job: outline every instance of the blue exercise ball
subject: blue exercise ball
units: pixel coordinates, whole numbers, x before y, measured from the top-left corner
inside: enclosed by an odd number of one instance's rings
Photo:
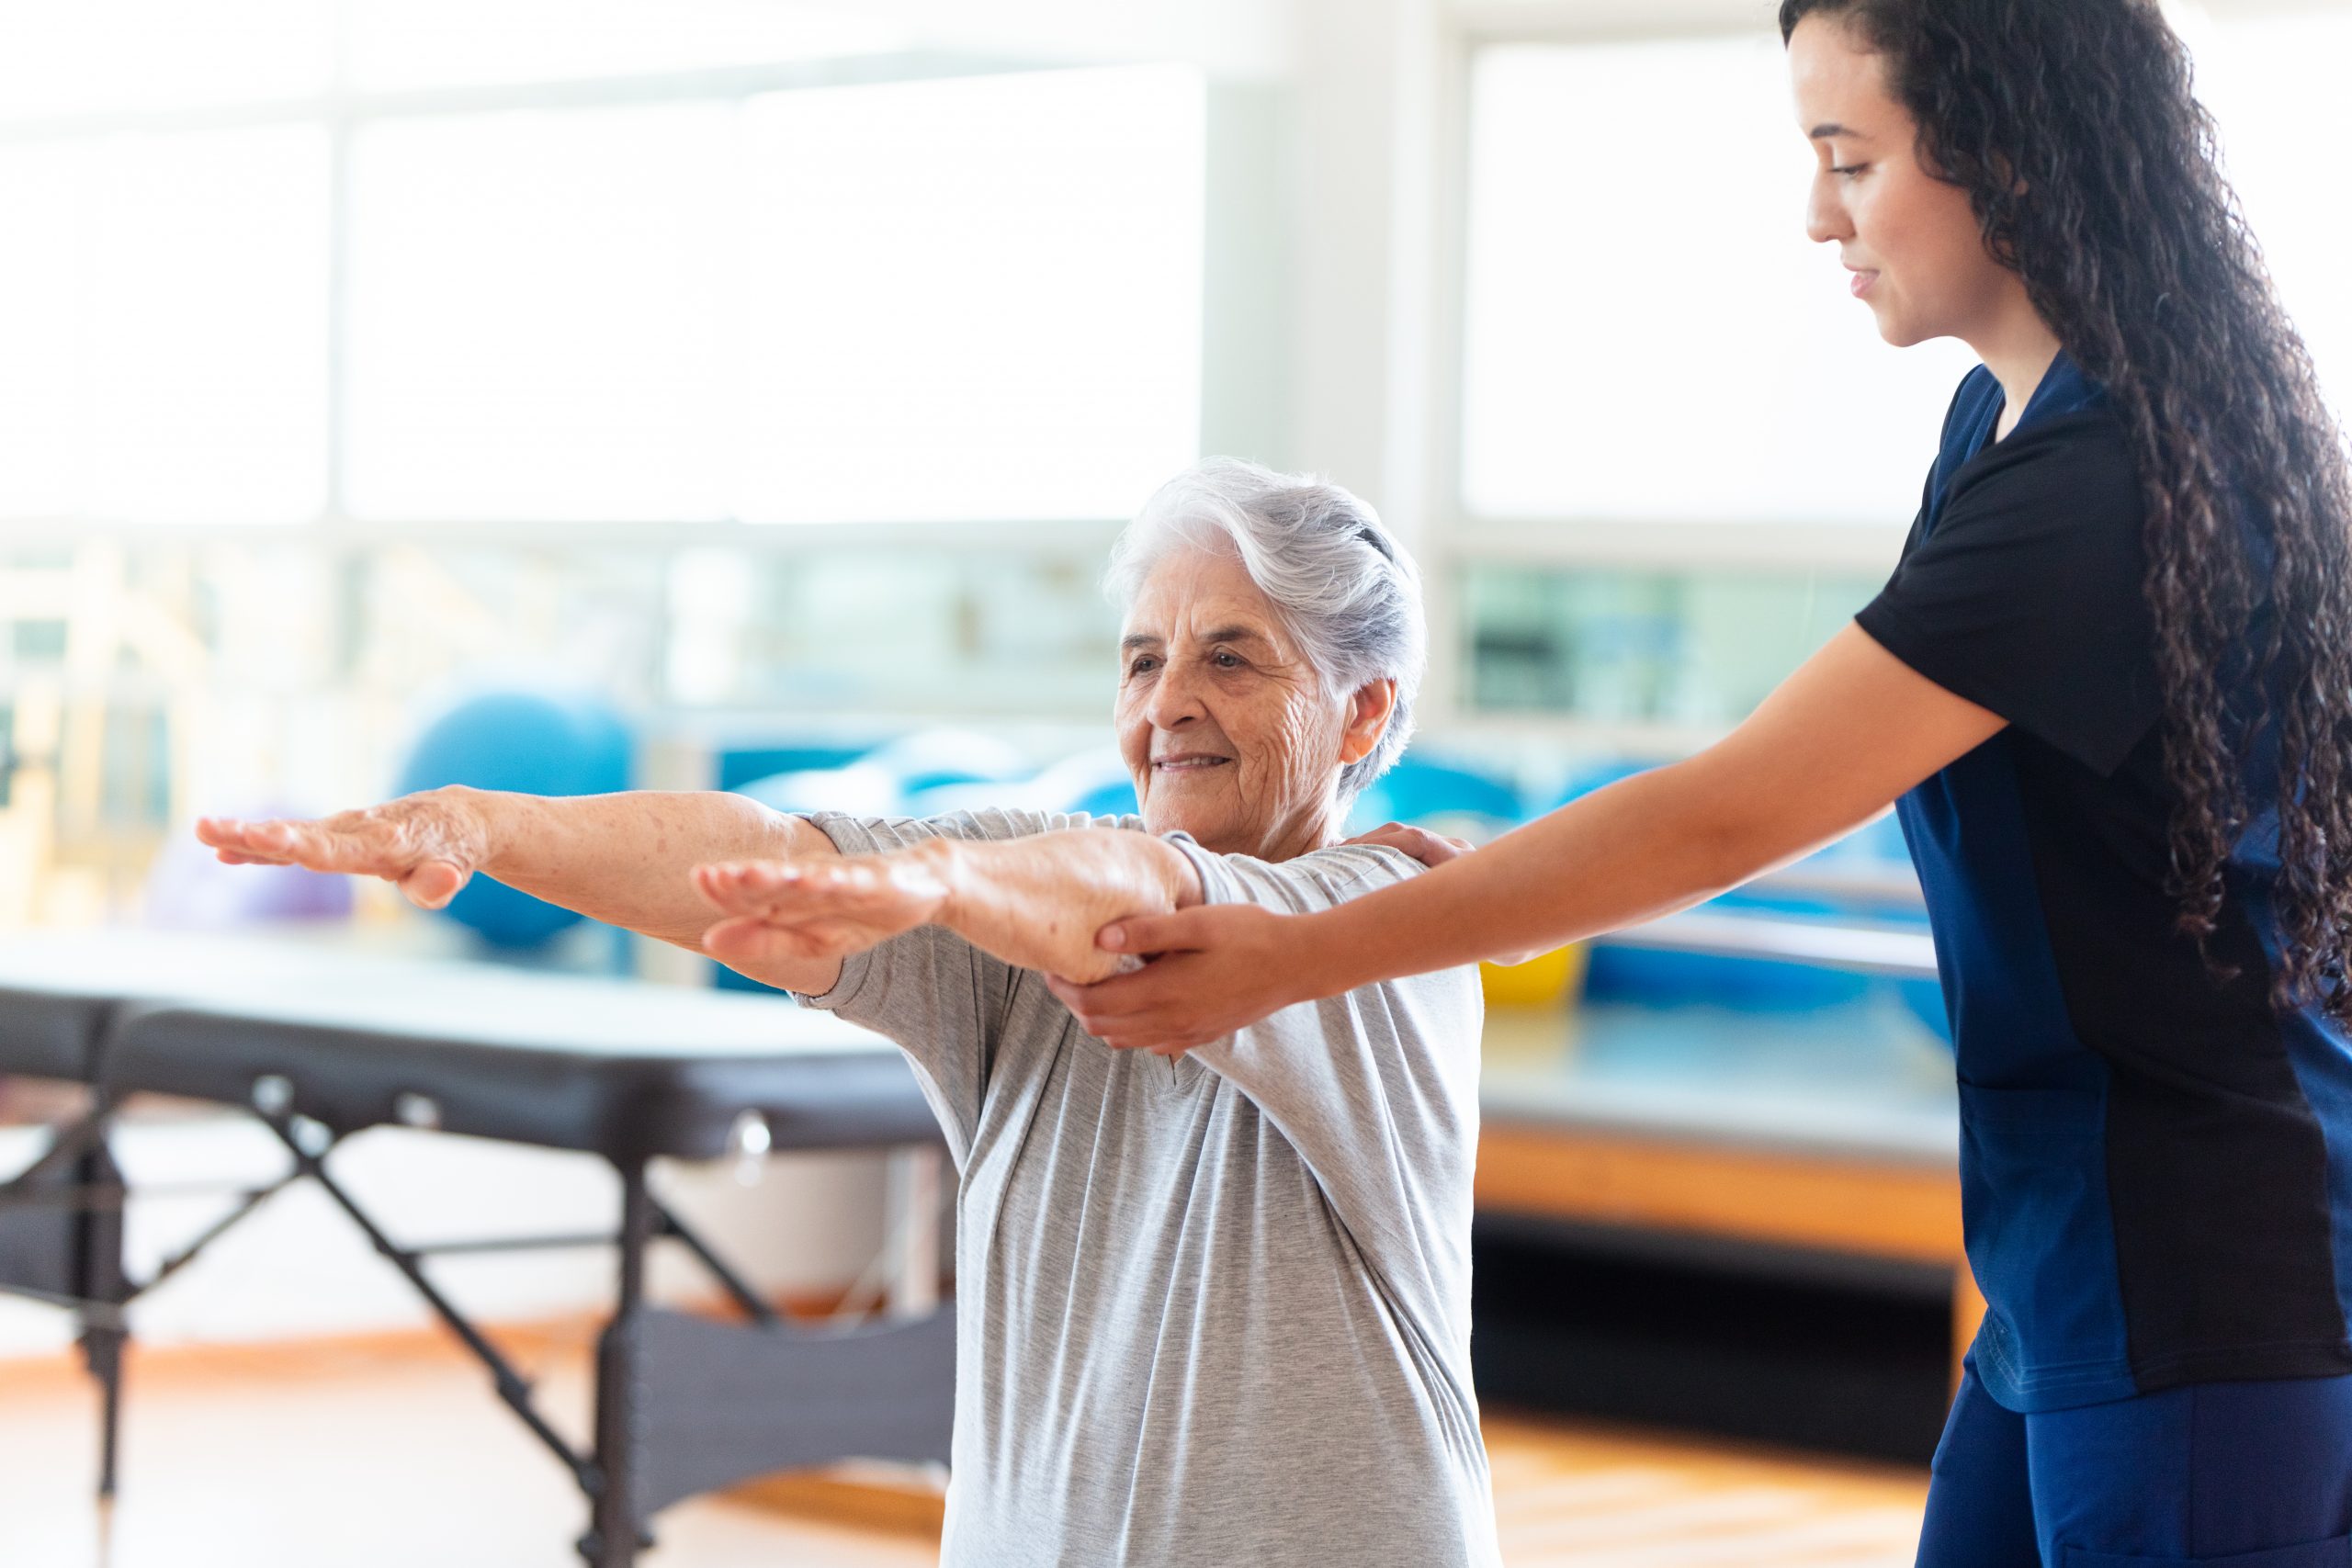
[[[565,796],[614,792],[629,788],[632,739],[627,725],[611,708],[592,697],[515,691],[487,694],[458,703],[429,724],[416,739],[397,785],[402,794],[455,784],[540,795]],[[527,949],[540,946],[584,918],[481,875],[474,876],[442,912],[499,948]]]

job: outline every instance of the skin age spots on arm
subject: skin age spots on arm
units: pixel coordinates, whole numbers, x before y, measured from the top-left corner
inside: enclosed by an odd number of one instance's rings
[[[1190,863],[1174,847],[1147,834],[1121,829],[1082,829],[991,842],[937,839],[892,853],[800,863],[752,862],[698,867],[695,883],[713,907],[729,917],[706,932],[705,948],[727,964],[834,961],[927,923],[938,925],[1009,964],[1080,981],[1104,978],[1119,971],[1123,961],[1098,947],[1092,938],[1102,925],[1130,915],[1166,912],[1199,902],[1202,889]]]

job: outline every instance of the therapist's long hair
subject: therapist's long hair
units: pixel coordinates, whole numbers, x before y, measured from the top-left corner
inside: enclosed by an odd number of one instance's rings
[[[2352,488],[2342,435],[2323,402],[2309,354],[2285,314],[2218,162],[2215,125],[2192,95],[2189,57],[2150,0],[1782,0],[1783,39],[1809,14],[1837,16],[1886,62],[1890,89],[1917,121],[1922,165],[1968,193],[1992,254],[2020,276],[2031,300],[2082,369],[2106,385],[2126,431],[2146,493],[2147,593],[2158,632],[2167,775],[2178,796],[2169,844],[2181,926],[2210,956],[2230,850],[2250,824],[2275,808],[2282,873],[2275,895],[2281,960],[2272,973],[2272,1001],[2282,1008],[2317,998],[2338,1019],[2352,1019],[2346,955],[2352,943]],[[2246,800],[2245,762],[2256,747],[2277,746],[2278,800]],[[2227,694],[2248,672],[2267,696],[2256,713],[2233,711]],[[2271,559],[2247,548],[2233,490],[2249,505]],[[2248,621],[2266,598],[2275,605],[2268,637],[2249,646]]]

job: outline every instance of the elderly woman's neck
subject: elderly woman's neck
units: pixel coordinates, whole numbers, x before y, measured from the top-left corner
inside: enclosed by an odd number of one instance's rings
[[[1340,842],[1344,836],[1345,809],[1334,796],[1299,814],[1283,818],[1249,841],[1204,842],[1203,846],[1217,853],[1243,854],[1271,863],[1285,861]]]

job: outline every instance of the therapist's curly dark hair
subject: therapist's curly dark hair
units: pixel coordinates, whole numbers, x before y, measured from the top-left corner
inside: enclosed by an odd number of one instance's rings
[[[2279,947],[2270,997],[2280,1009],[2317,1000],[2338,1020],[2352,1013],[2352,485],[2344,442],[2220,165],[2214,123],[2192,94],[2190,58],[2151,0],[1783,0],[1779,17],[1784,40],[1807,15],[1835,16],[1886,62],[1890,89],[1917,122],[1922,166],[1968,193],[1992,254],[2020,276],[2030,298],[2081,368],[2105,384],[2132,446],[2146,495],[2147,593],[2158,632],[2165,770],[2177,797],[2170,829],[2172,892],[2182,900],[2180,929],[2211,956],[2231,847],[2274,803],[2247,801],[2244,764],[2256,747],[2277,746]],[[2249,672],[2265,696],[2255,712],[2235,711],[2228,695]],[[2261,647],[2248,646],[2249,619],[2267,598],[2276,610]],[[2233,494],[2242,495],[2268,552],[2249,548]]]

